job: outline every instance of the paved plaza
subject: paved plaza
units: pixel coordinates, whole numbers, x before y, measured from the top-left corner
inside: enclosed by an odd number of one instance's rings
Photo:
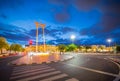
[[[19,65],[24,64],[33,64],[33,63],[37,64],[46,63],[55,62],[68,60],[74,57],[70,55],[66,55],[54,54],[42,54],[40,55],[27,55],[23,56],[23,57],[11,62],[11,64]]]

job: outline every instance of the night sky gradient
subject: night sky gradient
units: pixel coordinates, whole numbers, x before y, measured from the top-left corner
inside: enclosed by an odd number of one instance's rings
[[[13,43],[18,43],[24,45],[28,44],[29,39],[30,40],[34,40],[33,41],[35,45],[36,33],[35,21],[46,24],[45,33],[46,39],[46,43],[49,44],[53,45],[62,44],[70,44],[71,42],[70,37],[72,34],[76,35],[76,39],[75,39],[74,43],[80,45],[91,45],[95,44],[98,45],[105,44],[103,45],[108,45],[109,44],[105,41],[109,38],[113,39],[112,40],[112,45],[116,44],[120,44],[120,0],[0,0],[0,36],[7,38],[7,40],[10,44]],[[43,43],[42,42],[42,30],[43,29],[39,28],[39,44]]]

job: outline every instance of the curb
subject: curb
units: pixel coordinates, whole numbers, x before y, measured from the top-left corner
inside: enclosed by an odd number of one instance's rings
[[[53,63],[62,62],[70,60],[74,58],[74,56],[71,56],[71,57],[59,60],[51,61],[44,62],[34,63],[20,63],[22,64],[16,63],[8,63],[8,65],[19,66],[29,65],[34,64],[32,65],[37,64],[48,64]]]

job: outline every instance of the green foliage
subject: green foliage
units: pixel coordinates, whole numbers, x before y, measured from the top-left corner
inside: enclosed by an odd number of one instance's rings
[[[84,46],[78,46],[79,50],[80,50],[84,49]]]
[[[58,49],[61,51],[59,52],[64,52],[66,50],[66,46],[64,44],[60,44],[58,47]]]
[[[101,46],[97,47],[103,50],[105,47],[104,45],[99,45]]]
[[[18,52],[23,50],[22,46],[19,44],[11,44],[10,49],[11,50],[16,51],[14,52],[18,51]]]
[[[116,51],[119,52],[120,52],[120,45],[117,45],[116,47]]]
[[[1,53],[3,48],[4,48],[8,50],[9,49],[9,45],[4,37],[0,37],[0,47]]]
[[[78,47],[74,44],[71,44],[67,46],[67,51],[73,51]]]
[[[93,47],[90,46],[85,46],[86,52],[89,52],[87,51]]]
[[[91,49],[91,46],[85,46],[86,50],[89,49]]]
[[[11,44],[11,46],[9,46],[9,45],[4,37],[0,37],[0,49],[2,54],[2,50],[3,48],[7,50],[12,50],[16,52],[19,51],[17,52],[22,51],[24,50],[21,45],[17,44]]]

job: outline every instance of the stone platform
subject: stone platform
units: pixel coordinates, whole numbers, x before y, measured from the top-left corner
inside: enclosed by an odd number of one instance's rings
[[[53,54],[48,54],[44,55],[34,55],[30,56],[32,55],[27,55],[20,58],[11,62],[10,64],[18,65],[29,64],[37,64],[48,63],[55,62],[68,60],[73,58],[73,56],[67,55]]]

